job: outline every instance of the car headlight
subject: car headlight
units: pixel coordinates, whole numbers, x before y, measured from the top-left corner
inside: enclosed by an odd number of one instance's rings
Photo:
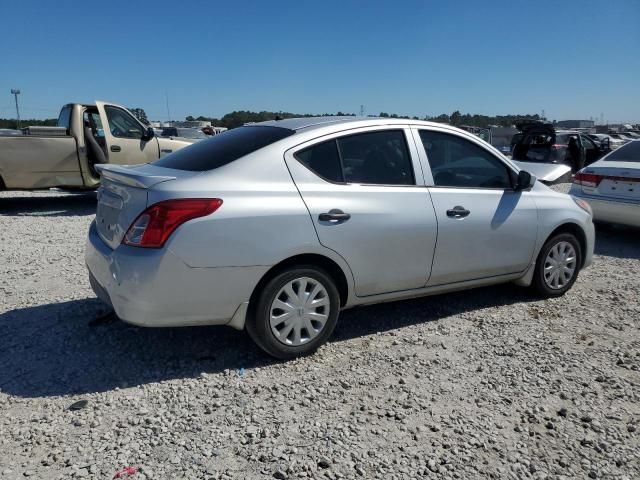
[[[577,205],[591,216],[593,216],[592,209],[589,203],[586,201],[580,198],[574,197],[576,196],[570,196]]]

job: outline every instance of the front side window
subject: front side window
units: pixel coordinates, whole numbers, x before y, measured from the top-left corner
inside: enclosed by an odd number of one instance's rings
[[[111,134],[115,137],[121,138],[142,139],[144,132],[142,126],[129,114],[125,111],[119,108],[111,106],[105,106],[105,110]]]
[[[295,154],[296,158],[308,168],[324,179],[332,182],[385,185],[415,185],[415,181],[411,161],[403,130],[387,130],[351,135],[320,143],[307,148]]]
[[[592,140],[584,136],[581,136],[582,143],[585,149],[588,150],[593,150],[597,149],[596,145],[594,144]]]
[[[505,164],[489,152],[472,142],[456,135],[426,130],[420,130],[419,134],[423,143],[431,169],[435,186],[442,187],[485,188],[512,188],[511,177]]]

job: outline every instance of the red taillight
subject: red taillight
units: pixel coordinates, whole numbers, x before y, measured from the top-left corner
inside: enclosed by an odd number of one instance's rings
[[[161,248],[174,230],[187,221],[200,217],[206,216],[216,211],[224,202],[220,199],[200,199],[176,199],[159,202],[149,207],[139,215],[129,228],[123,239],[122,243],[131,246],[150,248]]]
[[[551,149],[554,150],[559,150],[567,147],[567,145],[561,144],[553,144],[552,146],[551,144]]]
[[[573,183],[584,186],[589,187],[597,187],[603,179],[603,176],[597,175],[596,174],[582,173],[579,172],[575,175]]]

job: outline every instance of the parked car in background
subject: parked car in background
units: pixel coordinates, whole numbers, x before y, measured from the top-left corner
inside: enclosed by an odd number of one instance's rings
[[[640,227],[640,140],[634,140],[613,151],[597,162],[585,168],[576,174],[570,193],[589,202],[593,210],[594,220]]]
[[[143,124],[125,108],[118,105],[98,101],[93,104],[67,104],[61,110],[56,127],[26,127],[20,135],[0,136],[0,189],[18,189],[25,190],[55,187],[88,189],[96,187],[100,181],[95,164],[137,164],[150,162],[192,143],[192,140],[180,140],[157,138],[152,128]]]
[[[197,128],[169,127],[162,127],[162,132],[161,136],[164,138],[187,139],[196,141],[205,139],[210,138],[201,129]]]
[[[624,144],[625,142],[621,140],[614,138],[609,135],[605,134],[588,134],[588,137],[592,139],[596,143],[600,144],[601,148],[607,148],[607,145],[610,150],[614,150]]]
[[[330,337],[341,309],[505,282],[534,287],[541,296],[558,297],[571,288],[580,270],[592,262],[594,231],[588,203],[549,189],[476,136],[450,126],[414,120],[322,117],[263,122],[236,128],[143,166],[103,165],[97,215],[89,230],[85,257],[93,290],[125,321],[144,326],[165,326],[215,324],[244,328],[260,347],[277,358],[288,358],[312,352]]]
[[[0,136],[19,136],[24,134],[21,130],[11,129],[6,129],[2,128],[1,130],[0,128]]]
[[[202,132],[209,136],[216,135],[228,130],[226,127],[212,126],[206,126],[202,128]]]
[[[582,132],[569,130],[556,130],[552,124],[538,123],[519,124],[521,134],[515,134],[513,142],[512,159],[517,162],[520,167],[534,174],[542,181],[546,183],[553,183],[566,181],[571,178],[571,173],[580,170],[583,166],[591,164],[604,155],[609,151],[608,146],[595,143],[592,139]]]
[[[613,132],[609,133],[610,137],[620,141],[624,143],[623,144],[633,140],[633,138],[627,136],[621,133],[617,132]]]

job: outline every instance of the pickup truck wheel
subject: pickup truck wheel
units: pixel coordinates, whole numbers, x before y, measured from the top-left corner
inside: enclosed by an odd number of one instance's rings
[[[536,263],[532,286],[538,293],[547,298],[560,296],[567,292],[576,281],[582,262],[582,255],[580,244],[574,235],[567,233],[561,233],[547,240],[539,254]]]
[[[281,359],[288,359],[312,353],[325,343],[332,333],[337,322],[340,305],[339,293],[333,280],[325,271],[314,266],[298,266],[287,269],[269,280],[259,294],[257,302],[247,319],[247,331],[256,344],[271,356]]]

